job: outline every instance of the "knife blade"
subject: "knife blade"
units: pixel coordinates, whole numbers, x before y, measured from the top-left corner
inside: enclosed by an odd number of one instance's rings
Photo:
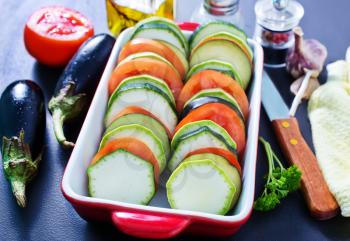
[[[304,139],[300,131],[298,122],[296,118],[289,116],[289,112],[288,108],[268,74],[264,71],[263,75],[262,92],[262,102],[268,116],[272,123],[275,134],[283,153],[291,164],[295,164],[302,172],[301,184],[301,188],[312,216],[318,219],[323,220],[331,218],[337,215],[339,211],[339,207],[332,194],[331,194],[320,169],[318,165],[316,157]]]

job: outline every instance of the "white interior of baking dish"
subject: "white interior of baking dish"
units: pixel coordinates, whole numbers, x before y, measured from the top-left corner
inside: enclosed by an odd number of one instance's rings
[[[229,222],[239,221],[247,217],[251,210],[254,201],[255,173],[260,112],[261,90],[261,82],[263,59],[263,52],[260,46],[253,40],[248,41],[254,52],[254,72],[252,82],[249,88],[250,114],[249,120],[246,124],[247,132],[247,145],[242,163],[243,171],[243,186],[239,201],[233,210],[224,216],[191,211],[170,209],[167,201],[165,184],[170,173],[164,172],[161,177],[158,192],[148,206],[138,205],[89,197],[87,190],[87,178],[86,171],[90,163],[98,148],[104,128],[104,117],[108,100],[108,80],[116,64],[119,53],[122,47],[128,40],[132,29],[126,29],[118,38],[104,72],[77,141],[76,144],[66,168],[62,183],[63,191],[69,196],[77,200],[98,203],[112,204],[137,209],[144,209],[151,211],[180,214],[190,216],[204,217]],[[188,38],[192,32],[184,30],[184,33]]]

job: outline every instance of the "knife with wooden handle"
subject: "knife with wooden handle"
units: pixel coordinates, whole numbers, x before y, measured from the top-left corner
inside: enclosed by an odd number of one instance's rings
[[[290,163],[295,165],[302,171],[301,184],[301,188],[312,216],[321,220],[329,219],[337,215],[339,211],[339,207],[333,196],[330,192],[320,169],[318,165],[316,157],[304,139],[300,131],[297,119],[293,117],[289,116],[289,111],[278,91],[266,72],[263,73],[262,102],[268,116],[272,122],[273,128],[283,153]]]

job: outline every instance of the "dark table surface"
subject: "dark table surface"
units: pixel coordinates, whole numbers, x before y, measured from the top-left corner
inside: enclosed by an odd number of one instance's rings
[[[1,171],[0,176],[0,240],[67,240],[137,240],[120,233],[111,226],[103,224],[88,223],[80,218],[71,206],[64,198],[60,189],[60,184],[64,168],[70,155],[70,151],[65,151],[57,144],[52,129],[51,117],[47,111],[47,129],[45,139],[47,146],[38,176],[30,185],[27,191],[28,199],[28,208],[22,210],[16,204],[12,196],[10,188]],[[23,28],[26,20],[32,12],[41,6],[54,5],[64,5],[78,10],[91,19],[94,24],[96,32],[107,32],[104,0],[96,0],[75,1],[67,0],[30,0],[20,1],[0,0],[1,11],[0,18],[0,93],[14,80],[27,78],[35,80],[44,90],[46,103],[52,95],[55,84],[61,70],[48,68],[37,63],[27,54],[22,40]],[[339,216],[331,220],[325,221],[317,221],[310,217],[301,193],[292,193],[276,210],[266,213],[254,212],[249,220],[237,234],[224,240],[293,240],[303,241],[350,240],[350,220]],[[301,23],[307,38],[317,38],[326,45],[329,51],[328,62],[343,58],[347,47],[350,43],[350,23],[349,18],[350,2],[346,0],[331,1],[327,0],[309,1],[303,0],[306,14]],[[283,70],[269,72],[279,88],[286,102],[290,104],[293,97],[289,92],[290,79]],[[253,8],[254,4],[253,0],[240,1],[248,33],[252,36],[255,20]],[[264,111],[262,111],[260,129],[260,135],[270,141],[274,149],[281,155],[268,120]],[[299,109],[297,113],[302,132],[308,143],[312,145],[310,126],[307,117],[305,102]],[[259,147],[257,170],[256,196],[261,192],[264,174],[267,168],[264,154]],[[187,5],[179,11],[179,20],[187,20],[196,1],[179,0],[177,3]],[[79,122],[69,126],[70,138],[76,138],[80,128]],[[187,237],[180,237],[176,240],[187,240]]]

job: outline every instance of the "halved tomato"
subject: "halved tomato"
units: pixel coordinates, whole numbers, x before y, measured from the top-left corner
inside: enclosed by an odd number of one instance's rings
[[[237,144],[237,151],[239,155],[243,154],[245,148],[246,142],[245,126],[242,120],[235,111],[231,109],[231,108],[224,104],[218,103],[209,103],[198,108],[189,113],[177,126],[174,132],[175,133],[183,126],[188,123],[201,120],[211,120],[224,128],[229,134]]]
[[[62,7],[47,7],[38,10],[30,17],[26,24],[24,32],[24,40],[27,51],[42,64],[53,66],[65,66],[75,53],[82,43],[94,34],[94,31],[91,22],[84,16],[77,11]]]
[[[213,70],[204,70],[193,75],[186,83],[180,93],[179,97],[177,101],[177,110],[180,114],[185,104],[193,95],[204,89],[220,88],[222,89],[234,97],[241,109],[245,119],[248,119],[249,111],[249,103],[246,95],[243,89],[239,84],[239,83],[230,77],[220,72]]]
[[[152,76],[157,77],[165,81],[168,85],[174,95],[176,100],[183,86],[181,78],[178,72],[173,67],[166,63],[162,61],[150,58],[138,58],[128,61],[126,61],[118,65],[114,70],[109,80],[108,86],[109,94],[110,96],[118,86],[122,80],[128,77],[143,74],[148,74]]]
[[[181,60],[174,51],[165,45],[160,42],[154,40],[137,38],[132,40],[125,45],[121,51],[119,55],[118,62],[119,63],[124,59],[130,55],[132,54],[144,52],[152,52],[157,54],[160,55],[166,59],[176,68],[180,75],[182,79],[183,79],[186,74],[186,67],[183,65],[186,63],[182,63]]]
[[[131,137],[127,137],[123,138],[119,138],[115,140],[111,141],[102,148],[95,156],[92,161],[90,165],[94,164],[99,161],[102,157],[109,154],[118,149],[123,149],[149,162],[153,165],[154,168],[155,182],[158,183],[160,172],[160,168],[157,160],[153,153],[148,147],[146,144],[139,140],[135,138]]]

